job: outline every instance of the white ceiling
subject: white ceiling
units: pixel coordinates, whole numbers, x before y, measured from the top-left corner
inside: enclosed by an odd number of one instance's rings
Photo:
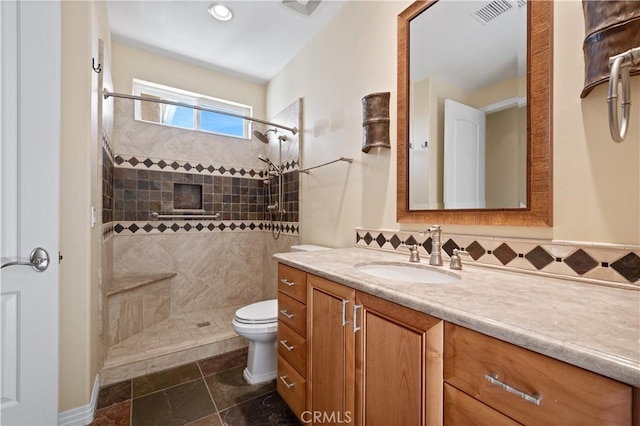
[[[108,0],[107,4],[113,41],[139,48],[259,82],[266,82],[272,79],[311,38],[342,8],[347,0],[324,0],[308,17],[289,8],[279,0],[218,0],[156,1]],[[225,4],[231,8],[234,15],[233,20],[226,22],[217,21],[208,14],[207,9],[214,1]],[[303,7],[308,0],[297,0]]]

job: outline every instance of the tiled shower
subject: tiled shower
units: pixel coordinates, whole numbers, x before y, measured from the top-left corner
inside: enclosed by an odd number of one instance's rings
[[[114,105],[114,126],[111,140],[105,135],[103,139],[103,242],[101,300],[101,339],[103,350],[101,381],[103,385],[234,350],[247,344],[231,330],[231,320],[236,309],[249,303],[276,297],[276,264],[271,257],[273,253],[285,251],[298,242],[299,198],[299,136],[283,130],[286,139],[282,144],[283,202],[286,213],[282,219],[279,239],[274,239],[271,232],[273,226],[280,228],[280,221],[272,222],[266,207],[270,202],[267,179],[273,196],[278,192],[278,178],[268,179],[264,164],[256,158],[260,154],[277,162],[279,149],[276,137],[267,145],[260,142],[174,128],[133,120],[133,101],[116,99]],[[301,103],[299,99],[271,120],[288,127],[300,127]],[[198,218],[163,218],[152,220],[153,211],[162,215],[199,214]]]

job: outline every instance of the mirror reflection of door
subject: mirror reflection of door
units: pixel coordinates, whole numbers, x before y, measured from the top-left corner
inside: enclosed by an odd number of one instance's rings
[[[449,209],[461,209],[484,208],[486,204],[485,197],[485,157],[486,121],[485,112],[446,98],[445,102],[444,151],[444,208]]]
[[[526,110],[527,76],[527,0],[439,0],[412,19],[409,25],[409,133],[408,190],[410,210],[452,209],[509,209],[526,207],[527,163],[527,121]],[[445,174],[445,99],[452,100],[484,112],[486,116],[486,135],[484,195],[472,203],[467,200],[456,200],[445,195],[446,189],[460,184],[449,182]],[[429,141],[427,150],[419,148],[425,141]]]

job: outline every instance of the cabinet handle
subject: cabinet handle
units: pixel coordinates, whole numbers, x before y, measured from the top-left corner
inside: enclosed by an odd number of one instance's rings
[[[288,376],[279,376],[280,379],[283,383],[288,389],[292,388],[295,384],[294,384],[287,382],[286,377]]]
[[[294,348],[294,346],[290,346],[288,345],[286,340],[280,340],[280,344],[284,346],[288,351],[292,351]]]
[[[354,333],[362,329],[361,328],[361,327],[357,325],[357,310],[363,307],[361,306],[363,305],[354,305],[353,308],[353,329]]]
[[[497,374],[493,374],[489,375],[485,375],[485,379],[492,384],[499,386],[506,391],[520,397],[521,398],[538,406],[541,404],[542,397],[539,395],[531,395],[521,391],[499,380]]]
[[[293,282],[283,278],[283,279],[280,280],[282,283],[290,287],[294,286],[295,284],[295,282]]]
[[[343,299],[342,302],[342,324],[343,328],[348,322],[346,318],[346,306],[349,302],[349,300],[345,299]]]
[[[286,311],[288,310],[282,309],[284,310],[280,310],[280,313],[284,315],[286,317],[290,319],[292,319],[294,316],[294,314],[291,314]]]

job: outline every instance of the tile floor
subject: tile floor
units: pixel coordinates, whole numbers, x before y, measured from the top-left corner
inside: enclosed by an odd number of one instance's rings
[[[180,425],[201,426],[216,426],[301,425],[277,393],[275,381],[257,385],[248,385],[244,380],[242,372],[246,364],[247,348],[206,359],[106,386],[100,390],[97,409],[92,426],[176,426]]]

